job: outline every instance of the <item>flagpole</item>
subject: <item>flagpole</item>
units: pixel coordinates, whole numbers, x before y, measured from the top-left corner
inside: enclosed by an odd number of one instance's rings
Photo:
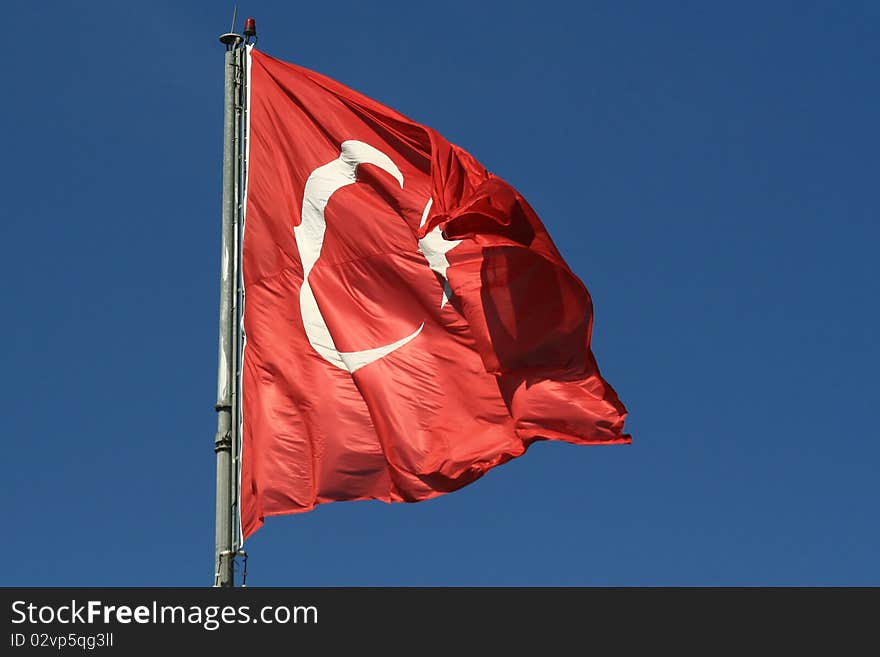
[[[214,571],[214,587],[234,587],[234,567],[235,549],[233,544],[236,501],[233,494],[236,481],[232,447],[237,444],[237,428],[233,413],[236,390],[236,363],[238,351],[235,337],[236,289],[235,276],[237,255],[236,216],[240,205],[238,180],[239,168],[242,62],[244,37],[234,32],[221,35],[220,40],[225,46],[224,123],[222,191],[222,222],[217,400],[215,407],[217,414],[217,429],[214,448],[216,456],[216,509]]]

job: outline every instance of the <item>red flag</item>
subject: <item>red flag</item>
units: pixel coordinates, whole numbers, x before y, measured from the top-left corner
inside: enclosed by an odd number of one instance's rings
[[[458,489],[521,453],[535,440],[551,439],[580,444],[629,443],[623,428],[626,412],[612,388],[602,379],[589,347],[593,308],[586,288],[567,266],[535,212],[517,191],[434,131],[326,77],[249,50],[249,114],[246,204],[242,268],[245,289],[242,403],[241,520],[245,538],[259,528],[266,516],[306,511],[321,503],[346,500],[419,501]]]

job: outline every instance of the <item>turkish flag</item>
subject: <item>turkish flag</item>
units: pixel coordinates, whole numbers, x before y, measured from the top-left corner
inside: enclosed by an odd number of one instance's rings
[[[245,343],[242,373],[242,444],[240,503],[243,536],[251,535],[268,516],[306,511],[323,502],[368,499],[414,502],[458,489],[520,454],[535,440],[552,439],[578,444],[629,443],[623,428],[626,411],[611,387],[602,379],[590,349],[592,303],[586,288],[564,261],[535,212],[516,190],[430,129],[326,77],[249,49],[247,173],[242,263]]]

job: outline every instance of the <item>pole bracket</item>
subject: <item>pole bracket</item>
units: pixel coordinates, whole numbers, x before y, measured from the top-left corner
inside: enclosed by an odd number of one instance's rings
[[[217,432],[215,439],[215,447],[214,449],[215,453],[222,451],[231,451],[232,441],[231,432],[227,431],[222,433]]]

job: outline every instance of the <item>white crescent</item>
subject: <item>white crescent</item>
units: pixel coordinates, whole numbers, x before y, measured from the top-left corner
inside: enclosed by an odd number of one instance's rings
[[[402,188],[404,184],[403,174],[388,156],[366,143],[349,139],[341,144],[341,154],[337,159],[319,167],[311,173],[305,184],[302,208],[301,223],[293,229],[303,268],[303,281],[300,292],[300,309],[306,336],[314,350],[334,366],[352,373],[359,369],[388,355],[417,337],[424,326],[424,322],[412,333],[390,344],[360,351],[342,352],[338,350],[318,306],[309,282],[309,275],[320,255],[326,230],[325,209],[332,194],[339,189],[356,182],[356,171],[359,164],[367,163],[377,166],[396,179]]]

